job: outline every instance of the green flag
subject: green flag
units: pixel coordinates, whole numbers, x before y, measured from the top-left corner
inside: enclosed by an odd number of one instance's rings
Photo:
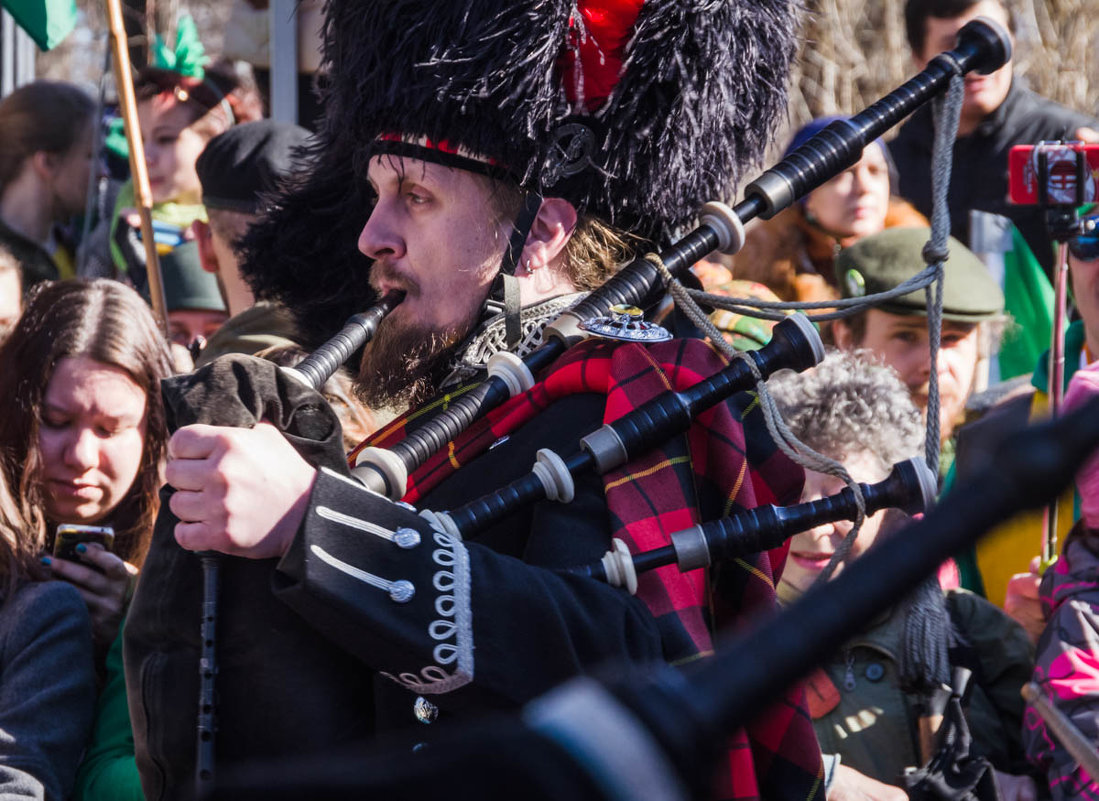
[[[35,42],[41,50],[47,51],[59,44],[74,28],[77,18],[77,8],[75,0],[0,0],[0,5],[10,13],[18,25],[24,29]]]
[[[1000,379],[1004,380],[1033,371],[1039,357],[1049,349],[1052,334],[1054,289],[1020,233],[1012,226],[1013,249],[1004,254],[1004,284],[1005,308],[1014,320],[1015,326],[1005,334],[999,355]]]

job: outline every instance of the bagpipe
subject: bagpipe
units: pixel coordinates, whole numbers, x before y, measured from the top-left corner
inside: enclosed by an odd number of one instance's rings
[[[522,359],[503,351],[489,360],[487,380],[452,401],[448,407],[389,449],[367,448],[358,453],[353,474],[369,488],[395,500],[405,495],[409,475],[479,418],[534,385],[534,376],[558,358],[564,351],[586,337],[585,323],[606,314],[613,305],[642,306],[663,289],[665,274],[682,275],[699,260],[713,252],[736,253],[744,242],[744,224],[757,217],[769,218],[858,161],[865,146],[945,89],[952,79],[972,71],[987,74],[999,68],[1012,57],[1009,36],[997,23],[979,18],[959,30],[957,47],[936,56],[922,71],[854,117],[835,121],[745,187],[745,199],[732,208],[715,201],[702,206],[699,226],[660,254],[649,254],[631,262],[572,309],[565,312],[545,329],[543,345]]]
[[[287,370],[289,374],[298,378],[313,389],[319,391],[344,363],[359,349],[371,340],[382,320],[403,301],[405,294],[401,289],[389,292],[367,311],[350,317],[338,333],[300,362]]]
[[[858,508],[854,492],[849,487],[834,495],[786,507],[762,505],[738,514],[696,525],[671,534],[671,545],[632,555],[621,540],[614,540],[614,547],[599,562],[574,568],[570,572],[626,588],[632,593],[636,590],[638,574],[674,563],[680,572],[686,572],[781,546],[789,537],[824,523],[856,519]],[[912,516],[929,510],[934,503],[937,491],[937,478],[922,460],[913,458],[894,465],[886,479],[874,484],[860,483],[865,515],[869,515],[883,509],[897,508]]]
[[[708,776],[719,758],[723,735],[743,726],[769,707],[775,697],[887,608],[912,591],[949,556],[972,545],[984,533],[1023,509],[1038,508],[1061,491],[1099,443],[1099,400],[1094,400],[1055,421],[1021,430],[998,448],[984,470],[959,486],[934,509],[848,566],[835,580],[814,587],[775,618],[757,621],[749,631],[721,644],[714,657],[680,669],[661,664],[648,670],[619,665],[605,682],[588,677],[573,680],[527,705],[519,715],[500,717],[456,729],[420,751],[403,743],[289,763],[241,766],[221,780],[211,799],[350,798],[424,799],[436,797],[441,785],[455,799],[520,797],[532,799],[680,799],[709,797]]]
[[[464,393],[390,449],[368,448],[359,453],[353,475],[377,494],[374,522],[392,532],[395,542],[420,540],[440,533],[467,536],[523,506],[544,499],[570,501],[573,476],[590,469],[602,473],[632,461],[690,427],[697,414],[756,384],[778,369],[805,370],[823,358],[823,348],[814,327],[802,315],[793,315],[775,327],[772,342],[758,351],[742,354],[721,371],[680,392],[668,391],[583,438],[578,452],[566,458],[543,449],[531,473],[498,491],[449,512],[415,511],[398,502],[405,494],[409,475],[479,418],[535,385],[535,377],[573,345],[587,337],[584,326],[617,305],[643,305],[663,291],[665,276],[685,273],[691,265],[715,250],[735,253],[743,243],[745,223],[757,217],[768,218],[858,161],[864,147],[968,71],[992,72],[1006,62],[1012,52],[1007,34],[996,24],[977,19],[960,30],[957,47],[934,58],[926,69],[853,118],[833,123],[747,186],[745,200],[733,207],[710,202],[700,211],[701,224],[666,251],[635,260],[546,328],[544,344],[523,359],[502,351],[489,361],[487,381]],[[780,542],[810,521],[838,520],[862,513],[851,489],[833,498],[791,510],[756,511],[755,517],[735,517],[709,524],[712,542],[681,546],[692,554],[683,564],[695,564],[703,548],[715,560],[765,542]],[[210,786],[213,776],[215,641],[217,578],[215,557],[204,556],[205,598],[203,606],[201,680],[196,781],[200,791]],[[401,299],[389,295],[359,320],[353,322],[297,370],[306,383],[319,388]],[[883,484],[860,488],[875,509],[893,505],[922,509],[933,492],[933,478],[911,466],[899,466]],[[639,555],[644,570],[670,555]],[[679,538],[707,539],[704,531]],[[674,543],[670,561],[680,559]]]

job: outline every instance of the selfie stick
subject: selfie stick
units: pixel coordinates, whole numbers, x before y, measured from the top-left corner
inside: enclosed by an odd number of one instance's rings
[[[1051,236],[1057,243],[1057,257],[1054,286],[1054,314],[1049,355],[1049,410],[1051,418],[1060,415],[1063,404],[1065,367],[1064,332],[1067,305],[1068,241],[1078,230],[1075,209],[1086,202],[1084,189],[1090,176],[1084,152],[1075,150],[1075,198],[1068,204],[1063,197],[1051,202],[1049,188],[1051,173],[1047,148],[1043,147],[1046,143],[1038,143],[1036,156],[1039,205],[1045,212],[1047,227]],[[1058,558],[1059,498],[1055,498],[1046,507],[1041,545],[1040,568],[1041,573]],[[1057,143],[1054,147],[1063,148],[1063,143]]]

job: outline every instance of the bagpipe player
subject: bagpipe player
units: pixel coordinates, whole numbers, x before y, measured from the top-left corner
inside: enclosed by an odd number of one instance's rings
[[[617,536],[639,550],[666,543],[669,532],[756,504],[796,502],[804,473],[776,449],[748,392],[703,413],[687,433],[616,471],[579,479],[572,503],[540,502],[465,540],[435,535],[407,549],[371,532],[374,497],[352,480],[322,407],[240,358],[216,361],[182,383],[170,405],[178,428],[170,441],[165,505],[126,630],[126,665],[138,763],[148,799],[187,797],[195,767],[194,696],[198,686],[200,550],[226,553],[219,624],[217,763],[315,753],[398,726],[420,726],[425,741],[450,718],[519,706],[557,683],[605,662],[690,661],[712,650],[712,629],[774,608],[775,555],[761,552],[718,573],[661,571],[641,577],[637,596],[556,570],[600,558]],[[368,403],[410,409],[369,441],[377,448],[399,441],[479,378],[495,352],[525,353],[540,343],[543,327],[630,258],[669,243],[706,201],[728,197],[742,170],[758,158],[781,109],[796,25],[794,3],[495,0],[332,0],[325,25],[326,115],[308,166],[248,238],[250,279],[263,272],[259,294],[287,304],[307,334],[334,327],[342,300],[399,288],[406,294],[365,349],[357,386]],[[674,339],[659,345],[587,340],[538,376],[535,386],[484,417],[412,473],[404,500],[419,509],[453,509],[529,471],[539,447],[571,454],[580,437],[669,387],[680,388],[722,369],[723,359],[700,339]],[[806,799],[822,794],[820,753],[799,691],[790,691],[769,714],[734,737],[717,792],[721,797]],[[240,412],[255,396],[223,398],[215,392],[252,370],[273,396],[261,403],[266,417]],[[410,583],[414,594],[397,599],[396,581]]]

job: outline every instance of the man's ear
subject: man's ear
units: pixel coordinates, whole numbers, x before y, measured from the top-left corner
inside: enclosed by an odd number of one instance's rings
[[[564,199],[551,197],[544,199],[534,220],[520,259],[520,264],[532,272],[553,263],[564,250],[572,234],[577,222],[577,211],[571,203]]]
[[[201,264],[204,270],[217,275],[219,267],[217,256],[212,244],[212,233],[209,223],[197,219],[191,223],[191,227],[198,249]]]
[[[846,321],[842,319],[837,319],[832,322],[831,331],[833,339],[837,348],[844,351],[851,351],[856,349],[853,333]]]
[[[30,156],[29,160],[31,167],[42,180],[47,181],[52,179],[56,167],[57,159],[56,155],[43,151],[36,151]]]

